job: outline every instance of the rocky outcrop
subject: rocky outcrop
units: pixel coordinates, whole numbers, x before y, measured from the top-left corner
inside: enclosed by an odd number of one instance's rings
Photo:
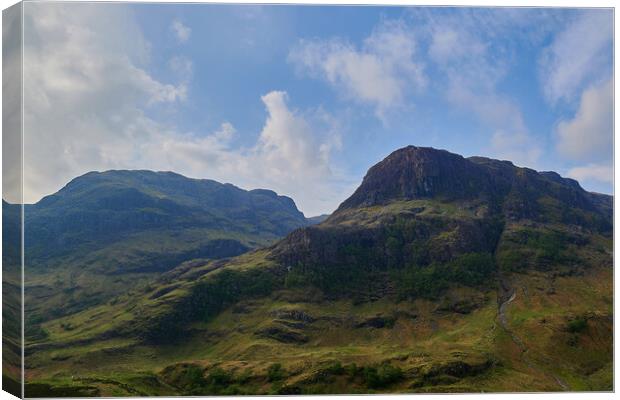
[[[298,321],[306,323],[311,323],[315,321],[315,318],[310,315],[304,311],[300,310],[277,310],[272,312],[273,316],[279,319]]]
[[[354,326],[357,328],[373,328],[377,329],[390,328],[394,327],[396,320],[395,316],[388,316],[379,315],[367,318],[359,322]]]
[[[308,342],[309,338],[304,334],[294,330],[283,327],[275,326],[270,326],[256,332],[256,335],[260,337],[271,339],[284,343],[295,344],[303,344]]]

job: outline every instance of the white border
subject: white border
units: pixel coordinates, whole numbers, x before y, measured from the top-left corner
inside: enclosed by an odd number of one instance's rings
[[[584,8],[599,7],[614,8],[614,2],[597,0],[588,1],[562,0],[537,0],[506,1],[477,0],[470,2],[459,0],[425,0],[421,1],[395,0],[384,1],[380,0],[370,1],[366,0],[343,0],[333,1],[327,0],[301,1],[296,0],[282,1],[272,1],[246,0],[242,2],[234,2],[219,0],[214,0],[199,2],[172,0],[132,0],[137,3],[228,3],[271,4],[357,5],[436,6],[450,6],[471,7],[475,6],[490,7],[580,7]],[[615,398],[615,393],[559,393],[553,394],[531,393],[521,393],[517,394],[461,394],[439,395],[372,395],[373,399],[388,399],[409,398],[415,396],[421,396],[425,399],[444,399],[448,396],[452,398],[468,398],[499,399],[503,398],[520,399],[535,399],[541,397],[545,399],[608,399]],[[620,248],[620,244],[615,239],[615,233],[620,221],[620,217],[615,211],[620,203],[616,197],[614,201],[614,251],[615,255]],[[18,2],[12,0],[0,0],[0,5],[3,10]],[[614,30],[614,78],[618,67],[615,63],[615,55],[619,49]],[[0,390],[0,400],[16,399],[6,392]],[[614,364],[614,381],[616,386],[619,381],[618,368]],[[614,292],[614,310],[618,310],[619,300]],[[620,143],[614,140],[614,155],[618,153]],[[343,399],[350,399],[359,398],[359,396],[352,396],[345,395],[336,397]],[[313,399],[324,399],[332,398],[336,396],[312,396]],[[614,172],[618,169],[620,161],[614,157]],[[614,346],[614,363],[618,358],[618,346]],[[614,289],[618,286],[618,275],[614,272]],[[618,186],[618,176],[614,173],[614,188]],[[262,396],[259,398],[270,399],[275,399],[282,396]],[[153,397],[160,400],[178,399],[172,397]],[[614,101],[614,124],[618,111]],[[86,2],[83,0],[62,0],[66,2]],[[618,19],[614,9],[614,27]],[[308,398],[311,396],[286,396],[297,398]],[[614,329],[614,343],[615,345],[617,336]],[[221,398],[234,399],[234,395]],[[0,172],[0,188],[2,181],[2,176]],[[614,81],[614,88],[617,89],[617,83]],[[0,140],[0,159],[2,153]],[[615,311],[614,313],[614,328],[615,324]],[[0,98],[0,111],[2,102]],[[243,396],[247,398],[252,396]]]

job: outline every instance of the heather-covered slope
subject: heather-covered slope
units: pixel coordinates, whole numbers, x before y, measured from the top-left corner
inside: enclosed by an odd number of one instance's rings
[[[444,151],[410,146],[395,152],[370,169],[357,191],[321,224],[298,229],[274,245],[227,260],[186,262],[147,284],[102,305],[41,325],[46,337],[29,342],[27,353],[30,367],[27,374],[34,391],[76,390],[99,395],[121,394],[318,393],[612,390],[612,314],[613,294],[611,197],[585,192],[576,182],[551,173],[515,167],[512,163],[477,157],[467,159]]]

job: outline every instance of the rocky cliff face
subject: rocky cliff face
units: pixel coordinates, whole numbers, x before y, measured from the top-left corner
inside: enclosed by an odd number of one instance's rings
[[[435,262],[446,262],[466,253],[493,253],[506,226],[513,224],[561,224],[574,230],[594,232],[609,235],[611,231],[610,196],[588,193],[574,180],[565,178],[554,172],[539,172],[526,168],[519,168],[508,162],[479,157],[464,158],[446,151],[429,148],[409,146],[394,152],[369,170],[359,188],[322,224],[297,230],[273,248],[272,256],[288,266],[345,266],[352,268],[371,263],[378,268],[415,263],[423,265]]]

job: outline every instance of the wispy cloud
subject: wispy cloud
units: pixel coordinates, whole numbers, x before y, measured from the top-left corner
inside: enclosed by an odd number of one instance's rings
[[[592,83],[592,79],[601,75],[609,75],[611,66],[613,29],[613,14],[608,10],[584,9],[559,33],[555,36],[552,42],[542,53],[540,60],[540,78],[545,96],[551,104],[555,104],[559,101],[571,101],[578,97],[581,90]]]
[[[171,25],[171,29],[174,33],[179,43],[184,43],[188,41],[191,35],[191,28],[185,25],[179,20],[175,18]]]
[[[170,69],[182,83],[182,84],[186,85],[192,78],[194,70],[194,66],[192,60],[184,56],[174,56],[169,60],[168,65]]]
[[[382,119],[390,108],[401,105],[407,93],[423,87],[426,83],[422,64],[416,60],[416,43],[411,30],[400,21],[383,21],[364,41],[362,46],[358,47],[345,40],[336,38],[329,40],[302,40],[290,51],[288,59],[302,72],[326,81],[344,98],[373,106],[377,115]]]
[[[498,88],[507,76],[512,58],[511,42],[494,40],[497,35],[501,35],[503,31],[524,23],[521,18],[507,18],[494,12],[481,11],[474,13],[467,10],[458,10],[445,14],[441,14],[441,18],[430,17],[428,13],[414,14],[412,28],[417,32],[419,37],[428,43],[428,55],[437,71],[431,88],[442,93],[449,105],[472,114],[490,130],[490,148],[486,150],[496,157],[510,159],[521,165],[535,166],[542,152],[541,146],[527,128],[522,112],[517,102]],[[504,23],[498,25],[498,17]]]
[[[558,22],[551,12],[522,10],[460,9],[434,10],[414,8],[402,18],[394,20],[383,19],[359,45],[341,38],[302,40],[290,51],[288,59],[301,72],[326,82],[345,99],[374,107],[376,115],[385,122],[389,111],[401,107],[401,111],[421,101],[430,92],[440,95],[446,103],[445,108],[460,110],[477,119],[488,132],[489,148],[485,150],[493,156],[511,159],[520,164],[535,167],[543,153],[542,143],[538,137],[530,132],[518,100],[501,89],[510,75],[511,68],[519,61],[517,47],[525,45],[540,45],[551,30],[557,28]]]

